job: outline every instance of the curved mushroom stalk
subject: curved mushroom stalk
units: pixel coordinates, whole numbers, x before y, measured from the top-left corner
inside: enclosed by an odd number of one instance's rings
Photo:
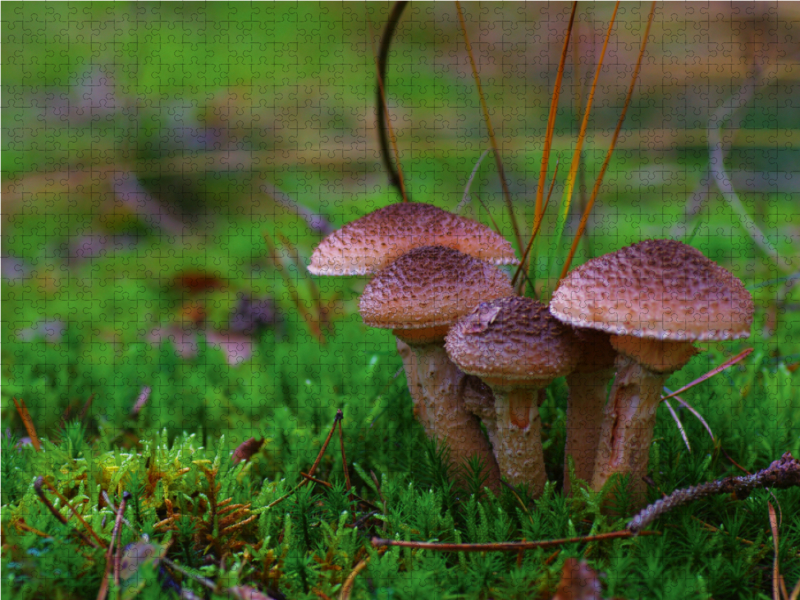
[[[465,407],[472,413],[477,416],[485,427],[490,442],[493,448],[497,448],[497,416],[494,395],[490,387],[483,382],[477,377],[472,375],[468,375],[462,380],[463,390],[462,394]]]
[[[600,424],[603,420],[607,396],[607,385],[614,374],[614,368],[588,372],[574,372],[567,376],[566,380],[569,390],[569,398],[566,419],[567,424],[564,469],[564,495],[571,494],[571,483],[567,461],[570,456],[573,460],[575,476],[579,479],[591,483],[593,476],[600,434]]]
[[[614,473],[630,473],[629,489],[634,507],[644,506],[646,499],[646,485],[643,478],[647,473],[649,454],[662,388],[671,374],[684,366],[696,351],[691,343],[641,339],[630,336],[612,336],[611,343],[620,353],[616,360],[617,374],[604,415],[596,457],[592,488],[596,491],[600,490]]]
[[[609,401],[605,408],[597,449],[592,486],[595,491],[600,491],[614,473],[631,474],[629,489],[636,507],[645,502],[646,486],[642,478],[646,475],[649,457],[649,448],[652,440],[658,406],[660,402],[660,392],[669,375],[655,373],[628,357],[620,356],[616,380],[612,389]]]
[[[460,468],[474,455],[478,455],[485,465],[484,472],[487,476],[486,486],[495,491],[500,490],[500,470],[489,443],[481,428],[479,419],[466,408],[462,392],[465,375],[447,356],[442,343],[432,343],[421,345],[411,345],[412,363],[411,374],[407,374],[415,415],[429,437],[447,443],[450,449],[451,463]]]
[[[541,436],[541,421],[539,413],[539,407],[542,389],[528,387],[508,388],[493,388],[497,421],[497,427],[495,451],[501,471],[512,485],[528,484],[533,497],[540,497],[547,481]]]

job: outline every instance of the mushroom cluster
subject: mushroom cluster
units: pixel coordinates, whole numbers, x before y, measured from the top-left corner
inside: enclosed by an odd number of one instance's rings
[[[563,491],[571,492],[570,472],[599,492],[614,474],[630,474],[630,491],[635,505],[644,502],[644,483],[656,414],[666,378],[683,367],[696,352],[693,341],[747,338],[755,311],[750,295],[736,277],[686,244],[669,240],[648,240],[591,260],[574,270],[560,283],[548,306],[515,294],[508,277],[497,265],[518,264],[509,242],[479,223],[425,204],[403,203],[380,209],[344,226],[324,239],[313,253],[309,270],[318,275],[376,275],[367,285],[360,302],[360,313],[366,325],[393,330],[404,365],[416,415],[428,435],[448,444],[455,465],[477,454],[488,468],[488,485],[497,491],[501,475],[514,485],[525,484],[532,495],[541,495],[546,481],[539,413],[544,390],[555,378],[565,377],[569,391]]]
[[[661,390],[668,377],[683,367],[696,352],[693,341],[738,339],[749,336],[754,310],[752,299],[740,280],[695,249],[680,242],[669,240],[647,240],[589,261],[571,272],[561,283],[551,299],[550,310],[556,318],[575,327],[588,328],[610,334],[610,342],[616,352],[616,376],[603,413],[591,481],[592,489],[601,490],[612,474],[630,474],[630,490],[634,504],[640,505],[646,500],[644,484],[657,409],[661,401]]]

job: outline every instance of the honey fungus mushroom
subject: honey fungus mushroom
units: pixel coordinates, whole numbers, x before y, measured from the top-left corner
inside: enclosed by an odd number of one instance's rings
[[[359,311],[367,326],[392,329],[395,336],[407,344],[415,357],[415,378],[407,371],[409,387],[415,406],[415,414],[429,437],[449,444],[452,462],[458,465],[476,453],[490,470],[487,484],[497,490],[499,485],[499,470],[488,441],[481,430],[478,418],[466,409],[463,399],[463,386],[465,375],[449,359],[444,349],[444,337],[455,322],[481,301],[514,294],[507,275],[497,267],[453,249],[440,246],[428,246],[415,249],[403,255],[377,274],[367,285],[361,297]]]
[[[551,299],[550,311],[559,319],[576,327],[597,329],[611,334],[611,344],[619,354],[616,360],[617,375],[604,411],[592,482],[593,489],[600,490],[614,473],[631,473],[630,489],[635,504],[640,505],[646,500],[644,478],[646,474],[657,409],[660,403],[662,387],[670,375],[683,367],[696,352],[693,341],[738,339],[748,337],[753,318],[754,306],[750,295],[736,277],[690,246],[672,240],[647,240],[591,260],[574,270],[563,280]]]
[[[313,252],[308,270],[314,275],[359,275],[374,274],[404,254],[417,247],[437,245],[450,248],[496,265],[519,264],[510,242],[483,224],[427,204],[407,202],[392,204],[372,212],[346,225],[326,237]]]
[[[512,296],[482,303],[456,324],[447,336],[445,348],[453,362],[464,372],[481,378],[494,392],[496,417],[495,452],[502,474],[514,485],[527,484],[534,497],[540,496],[547,481],[541,436],[541,423],[539,415],[540,392],[556,378],[566,375],[574,369],[579,353],[578,343],[570,329],[551,316],[546,306],[530,298]]]

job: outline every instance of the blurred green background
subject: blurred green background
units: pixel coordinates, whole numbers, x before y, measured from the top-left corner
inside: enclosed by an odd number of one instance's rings
[[[368,365],[379,355],[383,382],[399,367],[389,334],[363,329],[355,309],[362,279],[312,280],[302,266],[325,232],[397,199],[380,162],[375,125],[375,52],[391,5],[385,3],[3,3],[3,426],[22,431],[9,397],[24,396],[36,422],[46,430],[96,393],[95,406],[115,428],[122,427],[145,387],[153,391],[140,419],[176,432],[201,423],[242,440],[264,425],[263,408],[296,401],[304,376]],[[758,302],[753,341],[770,369],[800,362],[800,299],[795,284],[800,261],[800,192],[796,177],[800,116],[797,109],[797,5],[711,3],[707,5],[659,5],[642,69],[619,141],[574,265],[643,238],[670,237],[688,241],[744,280]],[[467,178],[490,145],[455,8],[451,3],[412,3],[401,20],[392,48],[386,86],[391,119],[410,196],[491,223],[485,205],[509,240],[512,233],[492,155],[483,160],[462,207]],[[463,9],[519,223],[529,233],[547,115],[569,11],[569,4],[469,3]],[[567,248],[553,241],[554,220],[589,87],[613,5],[580,5],[564,78],[549,178],[558,159],[560,173],[537,247],[536,292],[547,299]],[[610,142],[635,65],[649,4],[625,3],[620,7],[599,81],[566,238],[570,238]],[[714,360],[737,350],[730,344],[708,347]],[[280,365],[296,365],[297,378],[281,381]],[[338,394],[335,378],[310,397]],[[709,159],[718,133],[723,168]],[[308,328],[302,314],[322,321],[320,333]],[[372,400],[361,398],[365,415]]]

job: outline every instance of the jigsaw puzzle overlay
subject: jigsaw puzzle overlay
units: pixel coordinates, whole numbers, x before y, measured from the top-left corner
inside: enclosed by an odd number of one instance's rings
[[[650,3],[2,3],[2,133],[2,594],[22,598],[202,597],[265,598],[708,598],[797,597],[800,575],[800,193],[798,185],[800,4],[762,2]]]

